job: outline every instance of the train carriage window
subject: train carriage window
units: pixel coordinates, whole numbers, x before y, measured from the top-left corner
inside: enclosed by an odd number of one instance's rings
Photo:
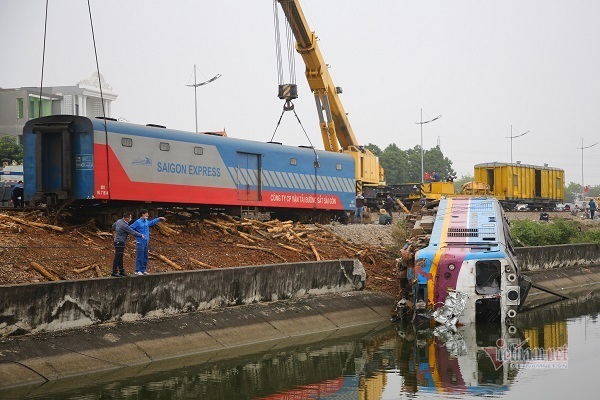
[[[337,165],[336,163],[336,170],[341,171],[342,169],[342,164],[338,163]]]
[[[513,174],[513,186],[518,186],[518,176],[517,174]]]
[[[490,295],[499,293],[500,289],[501,275],[501,266],[499,260],[482,260],[477,262],[475,267],[476,273],[476,293],[483,295]]]
[[[131,138],[122,138],[121,141],[121,145],[124,147],[132,147],[133,142]]]
[[[159,147],[161,151],[169,151],[170,149],[170,144],[165,142],[160,142],[160,143]]]
[[[194,154],[197,155],[203,155],[203,147],[201,147],[195,146],[194,149]]]
[[[297,164],[297,159],[295,158],[291,158],[290,161],[290,165],[292,165],[296,166]]]

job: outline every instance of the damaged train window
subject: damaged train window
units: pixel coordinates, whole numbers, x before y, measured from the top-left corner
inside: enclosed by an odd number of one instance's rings
[[[483,260],[477,262],[475,267],[476,273],[476,294],[489,295],[500,293],[501,271],[501,265],[499,260]]]

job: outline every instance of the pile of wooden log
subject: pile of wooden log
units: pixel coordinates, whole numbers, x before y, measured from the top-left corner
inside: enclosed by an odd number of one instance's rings
[[[235,218],[225,214],[220,214],[203,220],[200,224],[209,229],[240,239],[244,242],[239,244],[239,240],[232,240],[231,245],[238,248],[268,253],[282,262],[288,262],[277,250],[284,249],[304,255],[307,260],[319,261],[324,259],[317,247],[324,244],[344,249],[349,257],[356,257],[367,260],[372,264],[376,263],[376,258],[385,254],[388,258],[387,249],[381,246],[360,246],[345,239],[327,227],[321,224],[307,225],[291,221],[285,221],[273,220],[265,222],[246,218]],[[186,268],[159,254],[151,251],[150,256],[159,260],[178,270]],[[189,258],[195,268],[220,268],[220,265],[212,265],[206,262],[193,258]],[[166,236],[179,233],[164,222],[155,226]]]
[[[407,270],[414,266],[416,252],[428,246],[430,240],[437,209],[436,204],[433,204],[429,207],[412,206],[411,213],[407,215],[406,220],[407,229],[409,230],[409,235],[401,252],[401,256],[398,260],[397,277],[399,284],[399,292],[397,296],[397,300],[405,297],[409,289],[409,282],[407,278]]]
[[[324,243],[343,247],[351,254],[360,254],[365,251],[353,243],[343,238],[322,224],[308,225],[286,221],[273,220],[265,222],[243,218],[236,219],[226,215],[219,215],[218,218],[204,220],[204,224],[223,233],[238,236],[249,244],[235,244],[239,247],[268,252],[285,262],[286,260],[271,249],[260,244],[275,241],[277,246],[292,251],[310,256],[317,260],[322,259],[315,245]],[[386,249],[380,247],[382,251]]]
[[[38,222],[30,221],[24,218],[20,218],[0,213],[0,219],[1,219],[17,223],[23,225],[39,228],[47,229],[59,232],[63,232],[63,228],[59,226],[43,223]]]

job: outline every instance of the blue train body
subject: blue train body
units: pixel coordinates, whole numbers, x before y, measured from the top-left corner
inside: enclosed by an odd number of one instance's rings
[[[219,136],[178,131],[154,126],[143,126],[109,120],[63,115],[57,115],[29,120],[23,129],[24,155],[25,197],[50,204],[57,204],[63,201],[87,202],[112,201],[144,202],[217,207],[227,207],[233,210],[249,209],[270,211],[336,211],[353,209],[355,200],[355,166],[353,157],[345,154]]]

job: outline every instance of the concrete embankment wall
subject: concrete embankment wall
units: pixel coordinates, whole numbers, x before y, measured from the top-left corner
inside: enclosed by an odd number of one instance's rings
[[[84,387],[87,383],[110,382],[119,379],[226,359],[236,358],[244,355],[289,348],[356,335],[366,335],[389,325],[390,309],[393,299],[380,293],[365,291],[351,291],[297,299],[230,307],[128,323],[97,325],[87,328],[5,338],[0,341],[0,398],[22,398],[23,393],[17,386],[33,385],[26,391],[31,395],[48,395],[63,382],[68,386],[70,378],[77,379],[77,386]],[[11,396],[9,387],[17,390],[18,395]],[[86,376],[98,372],[103,373]]]
[[[525,303],[525,308],[531,308],[564,298],[573,299],[587,296],[597,290],[600,285],[600,246],[593,244],[574,244],[572,245],[562,245],[516,248],[516,254],[518,263],[524,273],[530,277],[534,284],[538,285],[541,289],[531,289]]]
[[[568,244],[566,245],[543,246],[516,248],[515,251],[518,262],[523,271],[538,271],[579,266],[581,267],[595,265],[600,265],[600,246],[593,244]]]
[[[231,306],[300,298],[307,296],[347,292],[362,289],[366,273],[361,263],[356,260],[327,261],[244,267],[156,274],[141,277],[109,278],[21,285],[0,286],[0,336],[15,335],[80,327],[115,321],[132,321]]]

